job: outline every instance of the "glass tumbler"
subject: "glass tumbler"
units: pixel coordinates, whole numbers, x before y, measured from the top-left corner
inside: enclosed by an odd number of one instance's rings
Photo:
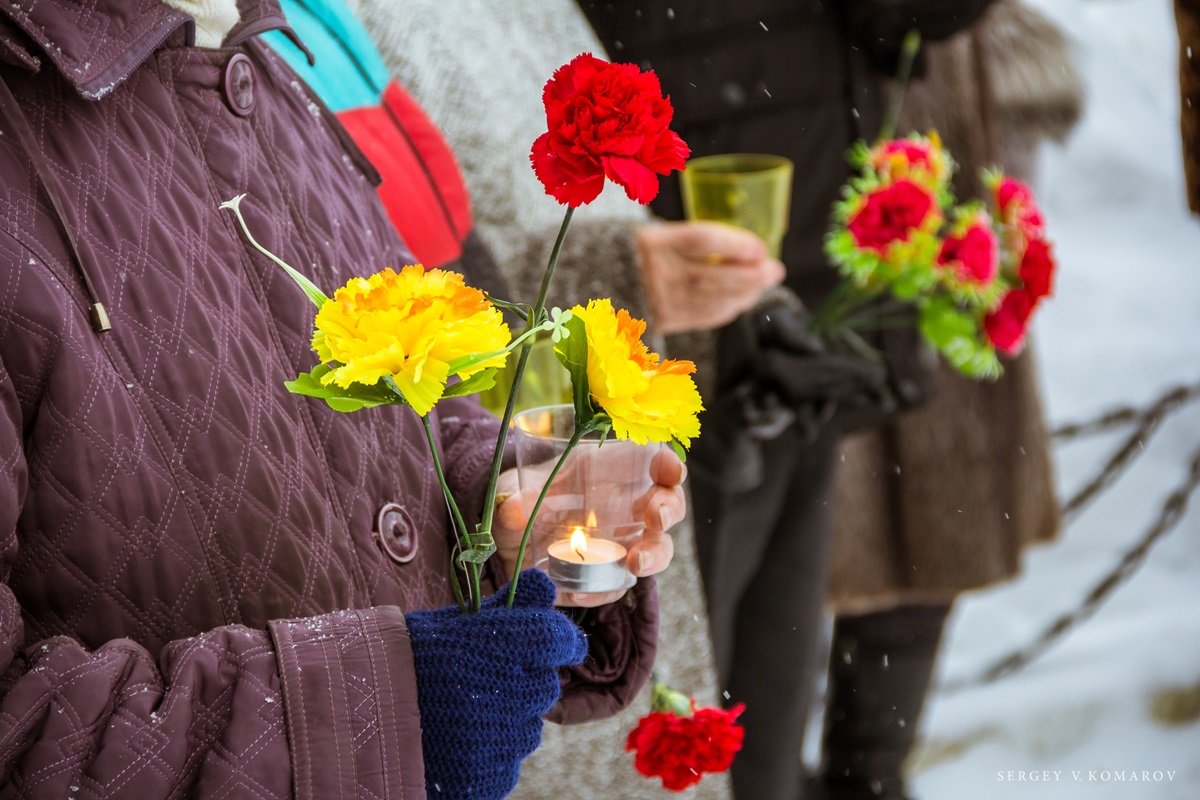
[[[637,579],[627,569],[627,551],[643,537],[646,501],[652,488],[651,463],[662,445],[639,445],[610,437],[602,444],[597,436],[586,437],[573,449],[554,480],[533,525],[530,548],[534,565],[546,572],[560,590],[580,594],[622,591],[633,586]],[[514,417],[512,437],[515,445],[520,490],[524,507],[531,508],[554,466],[564,452],[574,430],[574,413],[572,405],[552,405],[525,410]]]
[[[681,188],[685,214],[688,219],[717,221],[748,229],[761,237],[774,257],[780,257],[782,242],[788,228],[794,163],[781,156],[762,154],[721,154],[691,159],[682,173]]]

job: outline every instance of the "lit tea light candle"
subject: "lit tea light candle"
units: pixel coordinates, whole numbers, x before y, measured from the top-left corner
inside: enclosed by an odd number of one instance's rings
[[[566,591],[581,593],[595,593],[620,591],[632,585],[633,578],[626,568],[627,549],[617,542],[588,536],[582,527],[575,527],[569,538],[550,543],[548,550],[548,573],[558,587]]]

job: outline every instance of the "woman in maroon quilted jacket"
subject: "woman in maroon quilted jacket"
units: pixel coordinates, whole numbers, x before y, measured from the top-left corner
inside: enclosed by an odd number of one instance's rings
[[[448,662],[435,677],[464,705],[438,717],[425,713],[430,682],[419,636],[405,615],[450,604],[450,529],[419,422],[408,409],[383,408],[348,416],[286,393],[281,382],[310,366],[311,310],[288,278],[244,243],[220,202],[248,191],[242,207],[257,238],[325,287],[411,259],[374,196],[376,173],[321,102],[256,35],[286,25],[272,0],[241,0],[216,32],[157,0],[0,0],[0,634],[0,797],[424,797],[492,797],[487,791],[447,792],[432,773],[428,742],[460,736],[455,768],[513,772],[523,752],[505,753],[511,730],[491,725],[498,709],[535,743],[539,716],[559,695],[554,663],[500,663],[515,641],[555,641],[580,635],[557,611],[533,609],[520,636],[504,636],[508,617],[496,617],[497,635],[470,639],[473,658]],[[654,656],[657,604],[652,582],[643,580],[628,598],[575,616],[588,634],[589,658],[561,675],[562,699],[550,715],[573,720],[611,712],[644,681]],[[478,509],[498,423],[465,399],[440,405],[435,425],[451,485],[464,508]],[[663,470],[647,515],[655,572],[670,560],[662,526],[682,516],[677,468]],[[531,694],[474,691],[508,675],[538,678]],[[466,616],[422,616],[420,629],[446,640]],[[463,730],[431,729],[448,718]]]

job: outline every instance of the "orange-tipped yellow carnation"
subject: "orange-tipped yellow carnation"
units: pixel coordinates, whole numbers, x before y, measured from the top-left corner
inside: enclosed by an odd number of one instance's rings
[[[426,271],[421,265],[409,265],[397,273],[391,267],[365,278],[351,278],[317,313],[312,345],[322,361],[334,366],[321,382],[346,388],[355,383],[371,385],[390,375],[408,403],[422,416],[429,412],[445,391],[453,363],[465,357],[499,351],[508,346],[511,336],[500,311],[491,305],[481,291],[465,285],[461,274],[435,269]],[[485,369],[503,366],[506,353],[452,372],[462,380]]]
[[[584,321],[588,346],[588,380],[592,398],[611,419],[615,436],[638,443],[679,441],[686,446],[700,434],[698,415],[702,409],[701,398],[691,375],[696,370],[693,362],[680,360],[662,360],[658,354],[650,352],[642,340],[647,324],[632,317],[624,309],[615,312],[609,299],[590,300],[586,308],[576,305],[571,312]]]

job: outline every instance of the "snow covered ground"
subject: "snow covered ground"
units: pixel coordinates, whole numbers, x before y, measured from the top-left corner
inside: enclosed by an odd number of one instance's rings
[[[1089,94],[1085,120],[1066,146],[1045,152],[1040,191],[1062,263],[1057,299],[1040,316],[1037,337],[1050,417],[1056,423],[1088,418],[1117,404],[1146,402],[1177,383],[1200,381],[1200,222],[1187,216],[1184,205],[1177,122],[1176,42],[1169,0],[1037,0],[1075,39]],[[1150,715],[1154,696],[1162,689],[1200,686],[1200,496],[1184,519],[1152,552],[1147,563],[1093,618],[1023,672],[992,686],[935,696],[924,719],[925,745],[913,786],[921,800],[1074,800],[1193,800],[1200,797],[1200,720],[1171,728]],[[1185,477],[1189,456],[1200,444],[1199,402],[1176,414],[1150,442],[1130,472],[1072,525],[1055,545],[1031,553],[1020,581],[961,601],[952,623],[940,670],[943,680],[972,675],[1003,653],[1032,639],[1057,614],[1073,607],[1152,521],[1168,492]],[[1059,448],[1059,488],[1067,494],[1087,480],[1118,439],[1118,435]],[[1129,783],[1129,771],[1150,779]]]

